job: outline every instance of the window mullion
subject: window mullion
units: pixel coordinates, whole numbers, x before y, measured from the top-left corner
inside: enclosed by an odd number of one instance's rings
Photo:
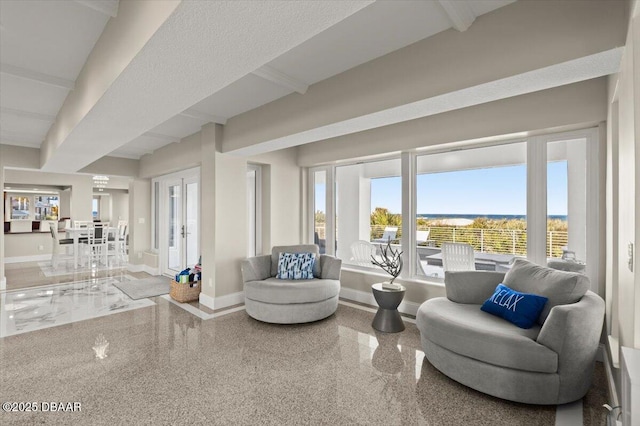
[[[546,265],[546,240],[547,218],[547,145],[545,140],[541,137],[532,137],[527,142],[527,255],[528,259],[535,263],[542,265]]]
[[[335,166],[326,167],[326,213],[325,217],[326,229],[326,253],[333,256],[336,256],[336,213],[335,206],[336,208],[335,199]]]
[[[413,277],[416,273],[416,262],[415,219],[416,215],[415,202],[415,155],[408,153],[401,153],[401,160],[402,201],[402,230],[401,245],[403,252],[402,259],[403,257],[404,267],[401,276],[403,278]]]

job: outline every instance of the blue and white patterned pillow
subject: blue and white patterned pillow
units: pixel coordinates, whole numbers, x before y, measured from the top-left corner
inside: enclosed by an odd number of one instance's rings
[[[277,278],[285,280],[294,280],[313,279],[313,268],[315,261],[316,253],[280,253],[278,260],[278,271]]]

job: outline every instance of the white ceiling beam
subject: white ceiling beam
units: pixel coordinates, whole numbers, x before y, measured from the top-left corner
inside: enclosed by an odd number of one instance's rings
[[[123,156],[127,158],[139,159],[143,155],[148,154],[152,154],[155,150],[145,149],[139,149],[127,147],[125,148],[120,148],[108,154],[108,156]]]
[[[79,4],[94,10],[105,15],[112,17],[116,17],[118,12],[119,0],[75,0],[75,2]]]
[[[113,27],[115,20],[110,20],[105,31],[114,30],[109,43],[97,43],[91,53],[126,66],[102,67],[98,62],[85,64],[77,81],[95,78],[103,83],[98,89],[78,84],[73,97],[67,98],[42,146],[40,164],[42,171],[72,173],[89,165],[181,113],[193,114],[190,108],[278,56],[305,42],[371,4],[371,0],[351,0],[338,2],[245,2],[221,1],[137,1],[139,7],[119,9],[117,29]],[[220,47],[225,53],[224,61],[214,60],[201,52],[211,51],[211,46]],[[225,121],[208,115],[197,124]],[[144,32],[136,25],[138,16],[145,16]],[[247,32],[260,34],[259,38],[247,40]],[[121,45],[136,47],[129,49],[117,49]],[[157,66],[161,56],[162,66]]]
[[[144,136],[162,140],[170,142],[179,142],[180,138],[168,135],[151,132],[146,132],[142,135]]]
[[[464,32],[469,28],[476,18],[475,14],[469,3],[470,2],[455,0],[439,0],[440,5],[442,6],[452,23],[454,28],[460,32]]]
[[[327,124],[236,149],[225,150],[223,145],[223,153],[244,156],[250,156],[333,138],[430,116],[473,106],[487,103],[606,76],[618,72],[624,48],[620,47],[613,49],[496,80],[442,94],[390,108]]]
[[[19,67],[4,63],[0,63],[0,73],[11,75],[16,77],[34,81],[52,86],[59,87],[68,90],[74,90],[75,82],[67,79],[57,77],[31,70]]]
[[[139,160],[142,155],[145,155],[143,154],[139,155],[139,154],[128,153],[115,151],[107,155],[110,157],[123,158],[137,160]]]
[[[226,124],[227,118],[206,113],[202,112],[190,108],[186,110],[179,114],[180,115],[186,117],[195,119],[200,120],[204,120],[210,122],[221,124]]]
[[[41,121],[50,122],[55,122],[55,116],[44,114],[26,111],[3,107],[0,107],[0,115],[11,115],[16,117],[20,117],[29,118]]]
[[[268,65],[264,65],[251,73],[275,84],[292,90],[301,94],[305,94],[309,85],[284,73]]]

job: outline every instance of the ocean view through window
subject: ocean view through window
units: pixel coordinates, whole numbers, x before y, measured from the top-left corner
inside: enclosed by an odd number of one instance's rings
[[[523,140],[427,152],[403,152],[390,157],[310,169],[310,219],[316,242],[333,239],[326,247],[329,254],[335,253],[347,268],[375,269],[370,260],[371,256],[380,256],[380,245],[388,243],[403,253],[404,268],[400,278],[442,282],[446,254],[455,246],[468,257],[464,268],[507,272],[516,258],[526,258],[536,263],[558,269],[578,271],[594,277],[597,267],[588,268],[597,251],[588,242],[597,239],[588,229],[597,229],[599,221],[595,210],[587,207],[593,204],[594,196],[589,184],[597,173],[597,134],[592,128],[588,130],[533,137]]]
[[[477,148],[447,153],[418,156],[416,164],[416,244],[417,274],[440,279],[444,278],[444,269],[442,249],[444,243],[470,244],[475,256],[475,270],[504,270],[516,256],[527,257],[527,213],[526,197],[527,191],[526,143]]]

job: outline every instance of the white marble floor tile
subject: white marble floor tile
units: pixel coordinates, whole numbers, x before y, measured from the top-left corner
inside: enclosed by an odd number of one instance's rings
[[[61,284],[0,293],[0,337],[8,336],[94,318],[154,305],[150,299],[132,300],[112,284],[119,279],[110,277],[67,284]]]

